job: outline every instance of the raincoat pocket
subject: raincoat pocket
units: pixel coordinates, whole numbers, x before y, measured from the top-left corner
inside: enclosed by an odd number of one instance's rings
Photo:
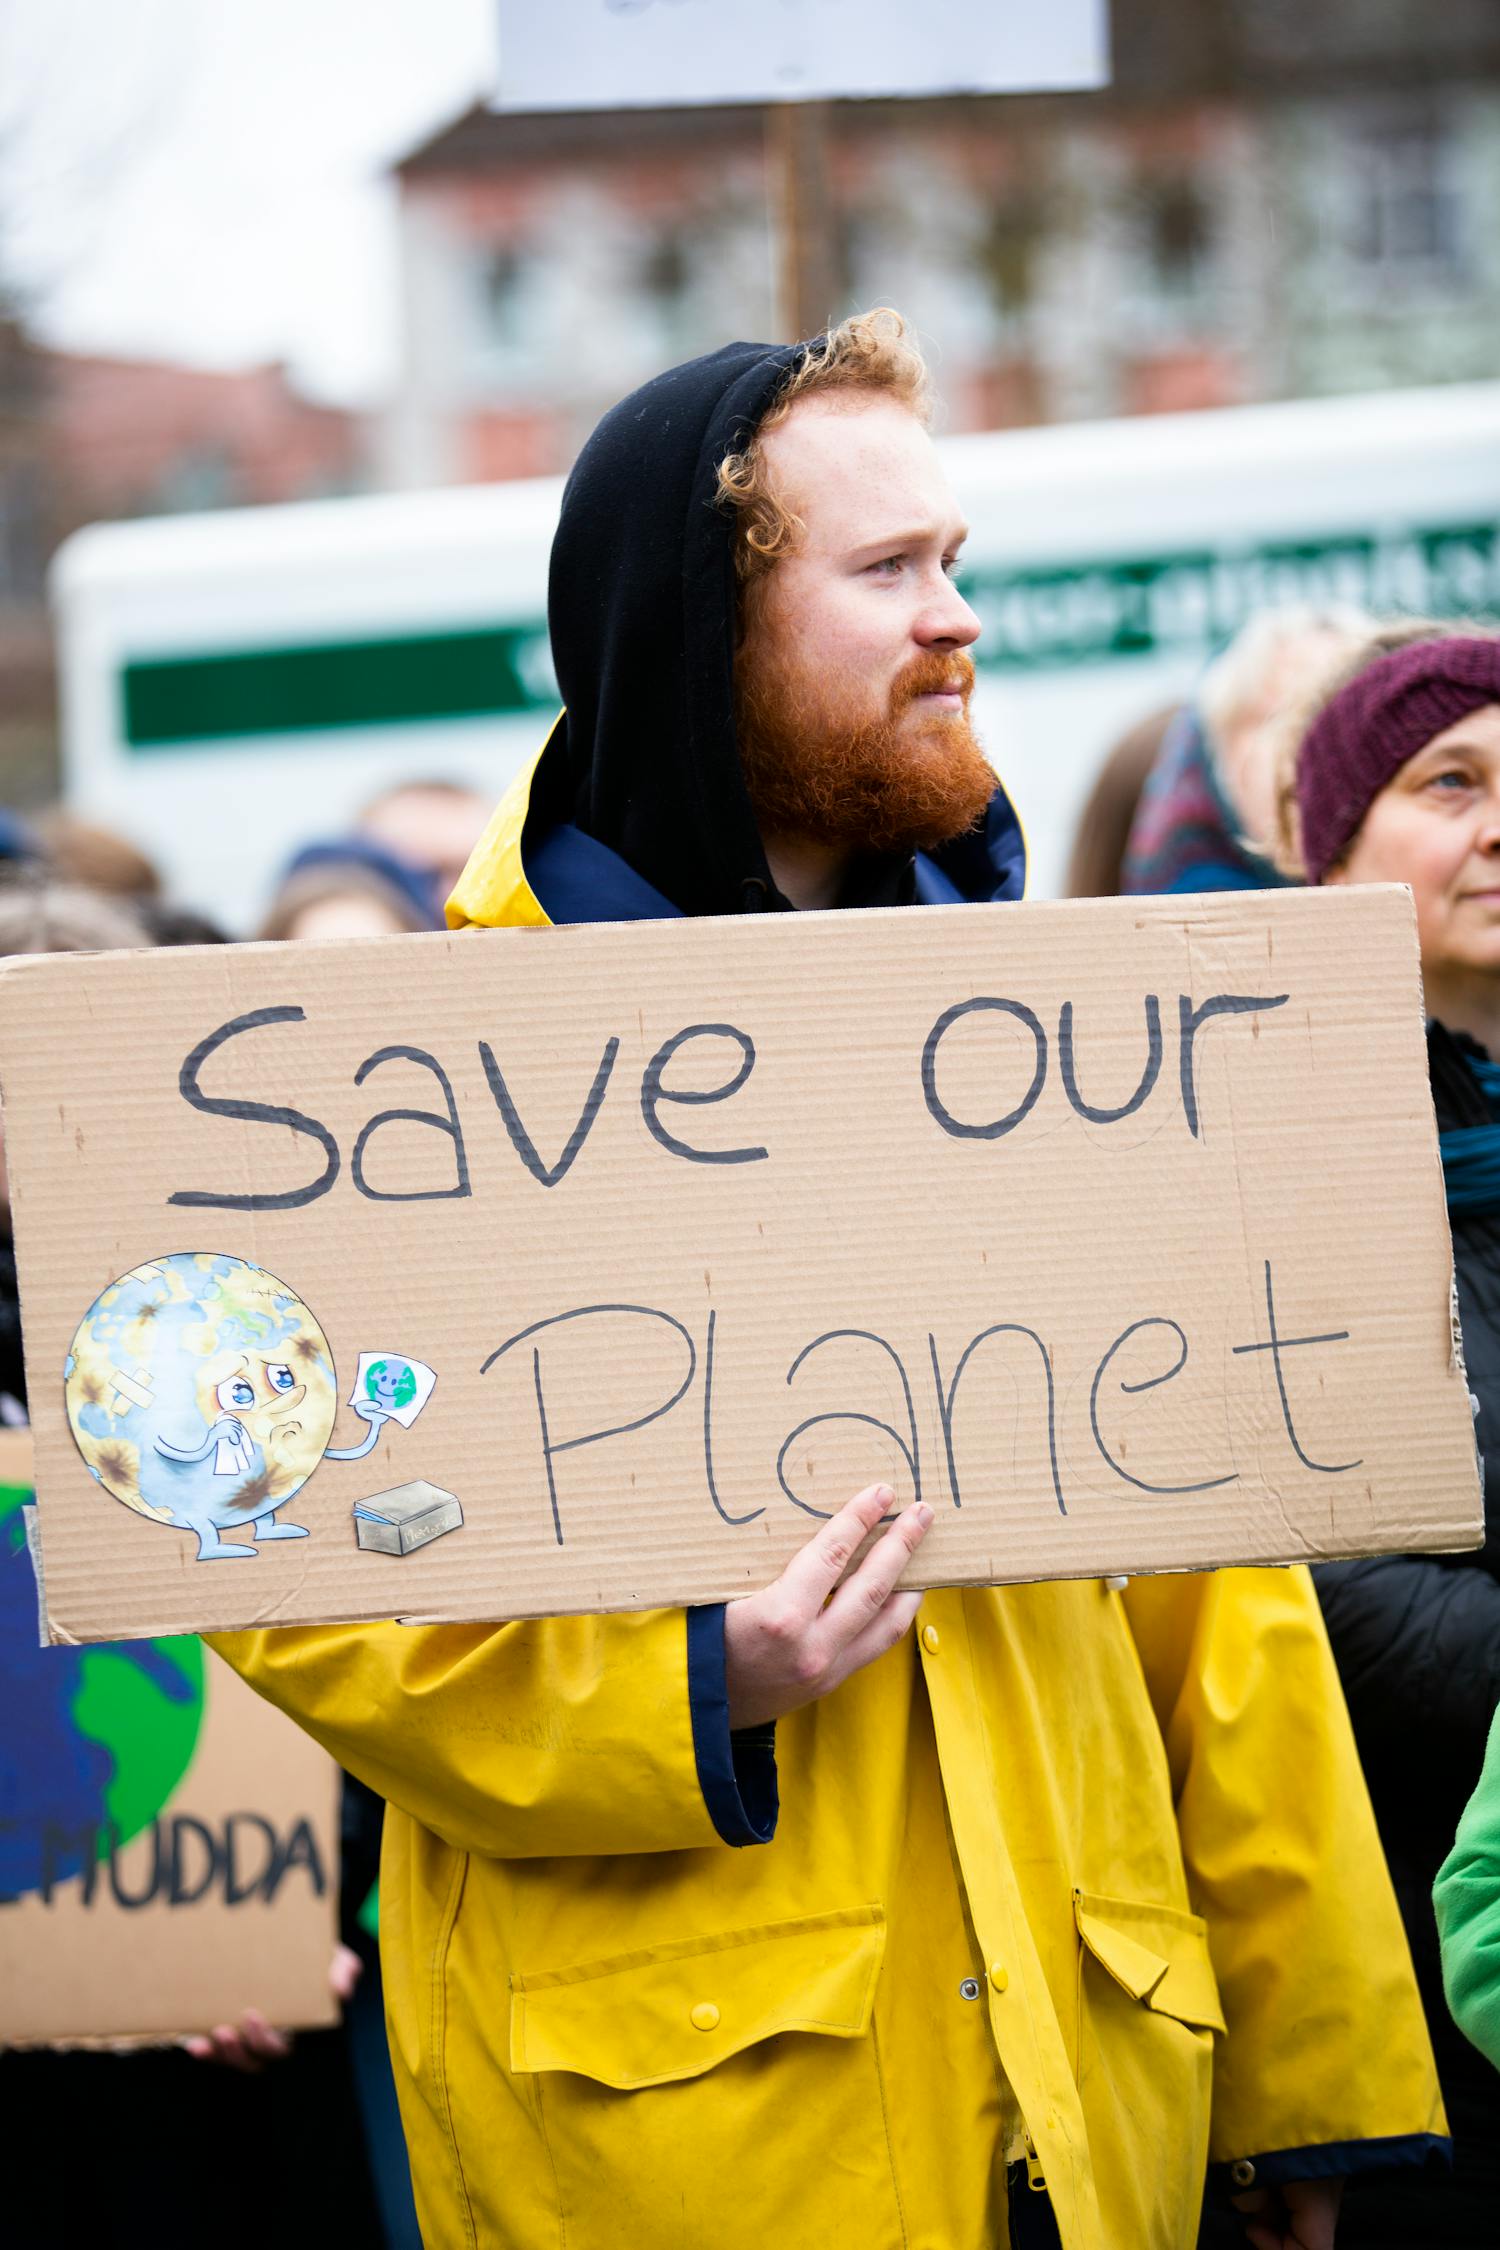
[[[1193,2028],[1223,2033],[1226,2029],[1208,1947],[1206,1924],[1199,1916],[1166,1906],[1074,1891],[1075,1918],[1081,1943],[1125,1992],[1145,2006]]]
[[[868,2032],[885,1939],[884,1910],[874,1904],[664,1944],[567,1969],[511,1976],[510,2065],[518,2073],[569,2072],[623,2092],[690,2079],[778,2034],[798,2031],[854,2040]]]

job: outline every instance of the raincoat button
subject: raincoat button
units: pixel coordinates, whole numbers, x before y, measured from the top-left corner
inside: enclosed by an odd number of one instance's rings
[[[720,2009],[712,2002],[700,2002],[693,2007],[690,2014],[690,2021],[695,2028],[702,2032],[708,2032],[717,2027],[720,2021]]]
[[[936,1627],[930,1624],[923,1627],[921,1638],[924,1648],[930,1653],[936,1653],[940,1646],[940,1635]]]
[[[968,2001],[976,2000],[979,1996],[982,1988],[978,1979],[971,1977],[966,1977],[960,1982],[959,1989],[961,1998]]]
[[[1002,1963],[997,1962],[992,1964],[989,1970],[989,1980],[992,1987],[997,1993],[1005,1991],[1008,1985],[1008,1972]]]
[[[1231,2178],[1235,2186],[1241,2188],[1248,2188],[1253,2185],[1256,2177],[1256,2168],[1252,2160],[1242,2159],[1234,2162],[1231,2167]]]

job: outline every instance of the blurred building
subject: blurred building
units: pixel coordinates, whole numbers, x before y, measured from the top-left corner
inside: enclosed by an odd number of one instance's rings
[[[81,356],[43,349],[0,311],[0,803],[38,803],[56,789],[56,716],[51,644],[45,608],[45,572],[51,553],[70,530],[97,520],[317,497],[361,488],[368,483],[365,428],[358,417],[301,398],[278,365],[223,373],[149,361]]]
[[[44,431],[55,532],[92,520],[323,497],[357,489],[364,483],[361,423],[355,415],[308,401],[293,388],[279,364],[221,372],[160,362],[50,352],[40,356],[45,396]]]
[[[1114,82],[1105,94],[833,105],[828,128],[839,310],[894,301],[936,345],[948,427],[958,430],[1491,376],[1500,371],[1500,6],[1486,0],[1113,0]],[[537,473],[564,467],[603,407],[662,366],[738,335],[774,333],[765,114],[758,108],[465,116],[399,165],[406,348],[405,380],[382,434],[383,480],[410,486]]]
[[[21,324],[0,308],[0,804],[43,794],[50,780],[54,759],[55,697],[50,640],[43,605],[43,581],[49,530],[48,496],[42,446],[45,405],[45,355],[30,343]]]

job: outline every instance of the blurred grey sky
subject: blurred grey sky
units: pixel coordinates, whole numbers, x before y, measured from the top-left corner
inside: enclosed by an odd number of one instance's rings
[[[331,401],[368,404],[391,383],[396,359],[394,200],[383,167],[495,84],[498,0],[0,0],[0,284],[19,296],[44,340],[70,350],[168,358],[218,367],[284,357],[302,386]]]

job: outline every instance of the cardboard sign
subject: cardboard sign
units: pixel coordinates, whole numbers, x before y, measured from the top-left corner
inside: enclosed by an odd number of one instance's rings
[[[508,0],[501,19],[501,108],[520,111],[783,101],[825,98],[1086,89],[1104,85],[1109,75],[1106,0],[1056,0],[1042,10],[1023,0],[932,0],[919,12],[886,0],[818,0],[800,7],[747,8],[740,0],[549,0],[546,8]]]
[[[58,1640],[311,1620],[489,1618],[710,1601],[766,1584],[827,1514],[876,1478],[938,1511],[918,1562],[923,1583],[989,1582],[1477,1544],[1481,1517],[1470,1409],[1451,1318],[1451,1258],[1425,1058],[1412,904],[1399,888],[686,921],[9,962],[0,976],[0,1064],[39,1474],[48,1631]]]
[[[337,1773],[328,1757],[190,1636],[53,1651],[38,1646],[36,1589],[22,1522],[31,1487],[31,1444],[27,1434],[0,1430],[0,1677],[4,1684],[0,1771],[0,2043],[157,2040],[206,2030],[254,2005],[284,2027],[309,2027],[336,2019],[327,1976],[336,1933],[338,1873]]]

